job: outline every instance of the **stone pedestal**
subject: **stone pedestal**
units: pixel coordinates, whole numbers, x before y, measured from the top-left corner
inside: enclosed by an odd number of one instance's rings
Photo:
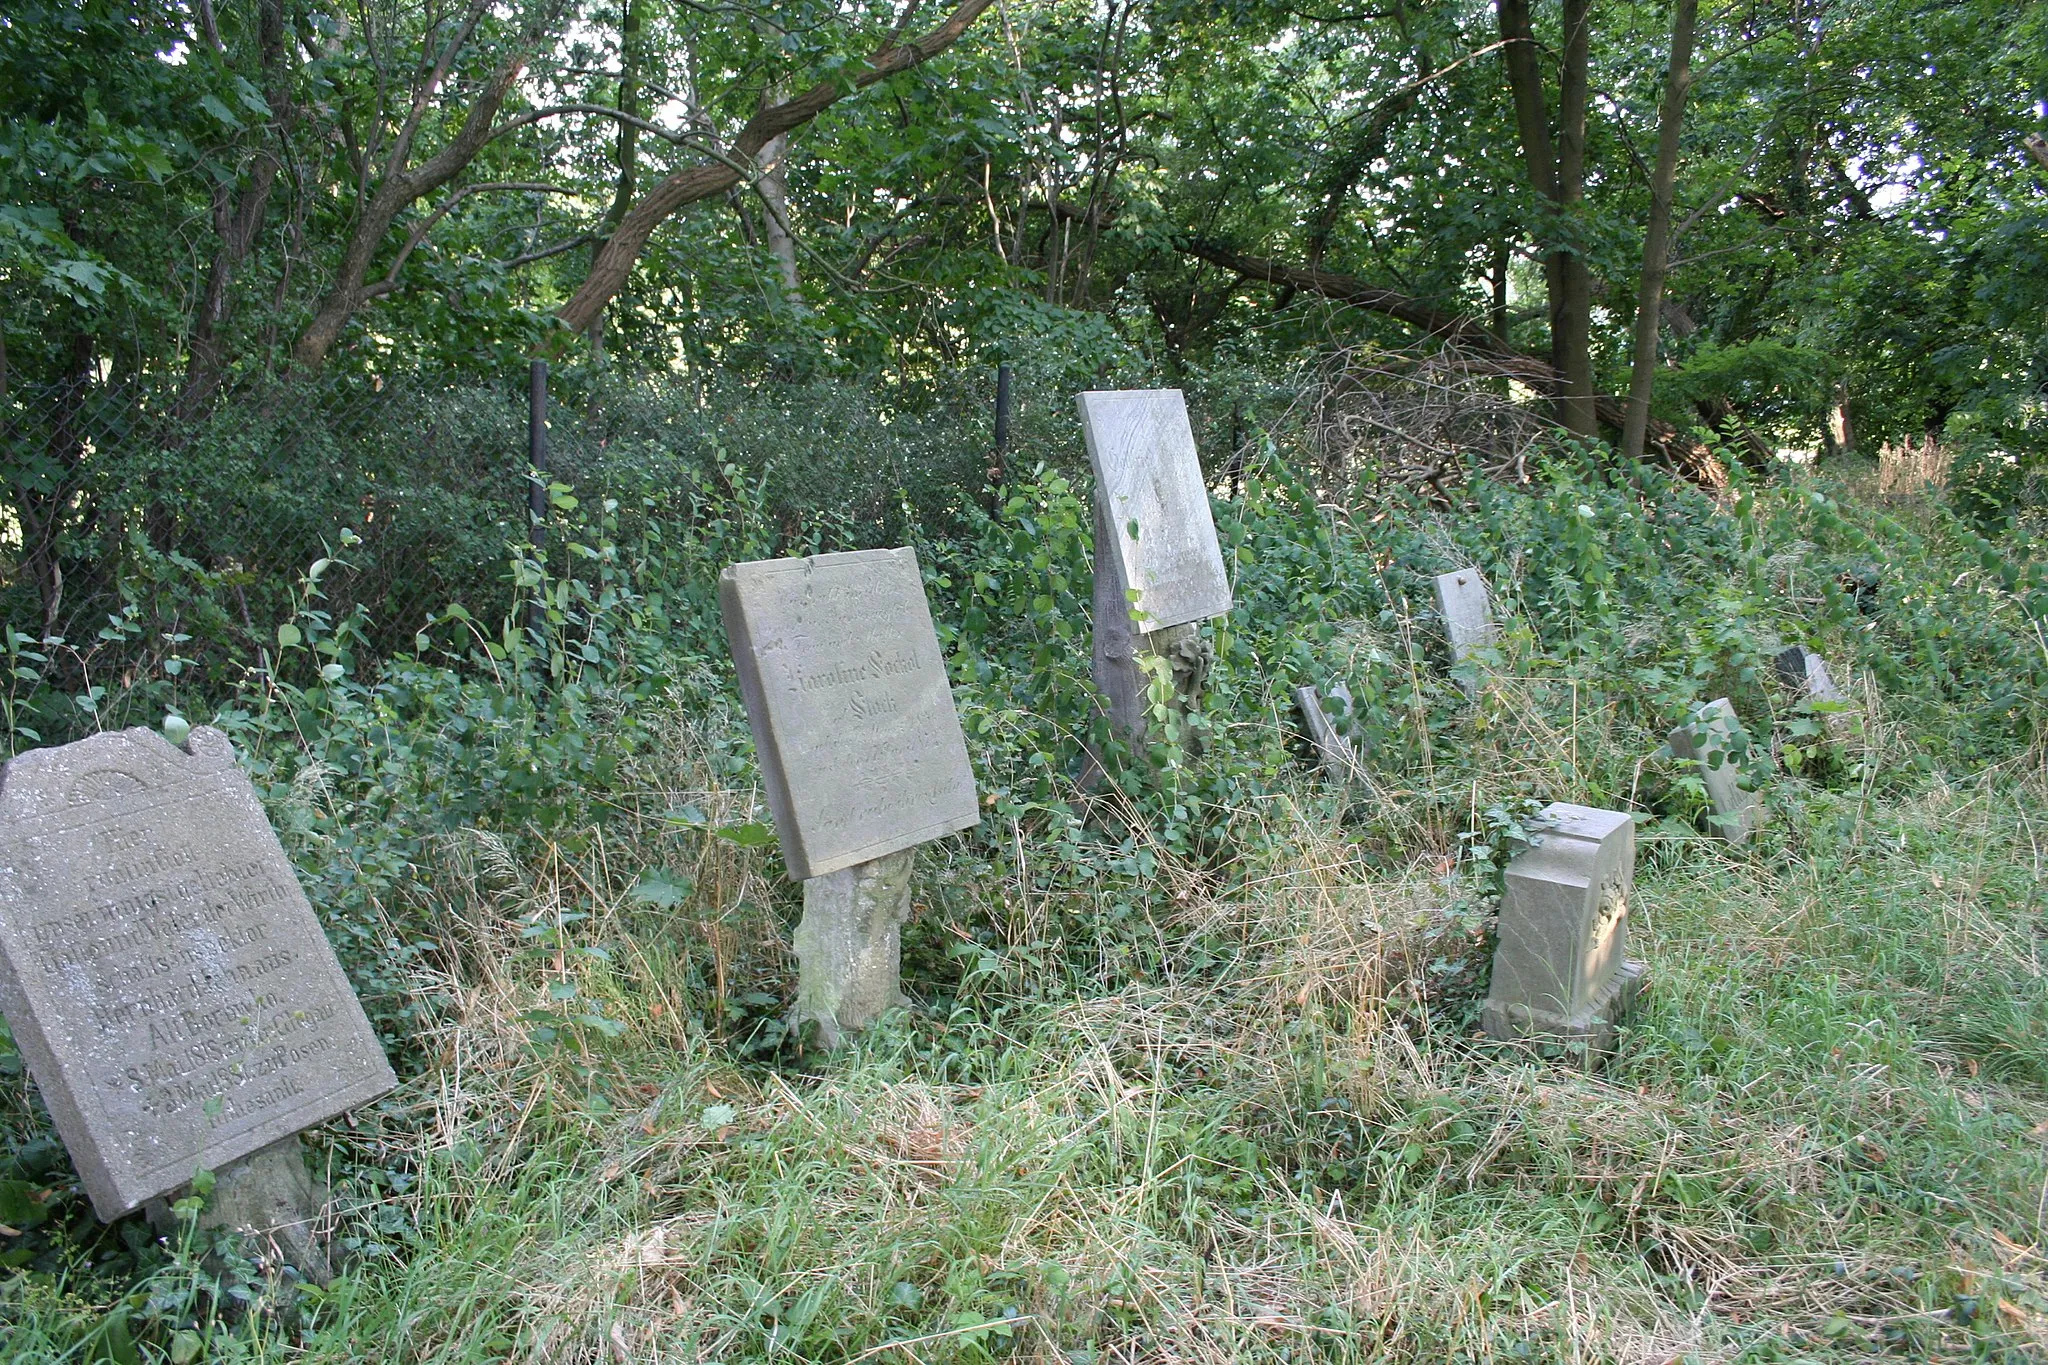
[[[225,1164],[214,1173],[215,1182],[199,1218],[200,1230],[225,1229],[244,1236],[251,1256],[274,1275],[288,1265],[303,1279],[322,1286],[331,1282],[333,1272],[320,1226],[329,1194],[308,1172],[301,1139],[295,1134]],[[149,1201],[144,1207],[151,1226],[161,1234],[176,1235],[177,1221],[170,1207],[175,1195]]]
[[[1115,558],[1097,549],[1093,598],[1094,613],[1093,678],[1106,703],[1112,734],[1134,749],[1140,749],[1152,739],[1149,691],[1150,676],[1141,659],[1148,655],[1166,659],[1174,681],[1169,707],[1183,717],[1199,705],[1214,654],[1201,636],[1199,623],[1183,623],[1144,632],[1132,618],[1125,581]],[[1099,505],[1096,512],[1096,546],[1108,545],[1105,516]]]
[[[1481,1015],[1485,1031],[1495,1039],[1532,1041],[1564,1047],[1592,1066],[1614,1050],[1617,1026],[1633,1006],[1646,975],[1641,964],[1628,960],[1628,909],[1633,883],[1634,848],[1633,819],[1629,814],[1555,802],[1537,816],[1537,841],[1513,859],[1507,870],[1490,991]]]
[[[1667,742],[1676,758],[1697,760],[1708,797],[1714,834],[1736,844],[1748,842],[1767,814],[1760,795],[1739,785],[1747,746],[1738,740],[1741,725],[1731,703],[1726,697],[1713,700],[1698,708],[1690,722],[1671,731]]]
[[[1434,584],[1437,609],[1444,626],[1453,668],[1464,663],[1475,650],[1495,644],[1497,632],[1490,614],[1490,600],[1483,578],[1474,566],[1435,576]],[[1476,694],[1476,686],[1461,679],[1460,685],[1469,696]]]
[[[1317,750],[1320,764],[1326,775],[1342,783],[1355,783],[1364,780],[1364,765],[1357,746],[1340,733],[1325,711],[1322,703],[1325,697],[1341,704],[1343,714],[1349,716],[1352,711],[1352,699],[1344,681],[1331,683],[1320,696],[1316,688],[1306,686],[1295,688],[1294,696],[1308,733]]]
[[[911,913],[910,894],[914,849],[907,849],[804,881],[804,912],[793,943],[799,960],[799,982],[793,1025],[815,1024],[819,1043],[828,1050],[840,1046],[845,1033],[864,1029],[903,999],[900,990],[900,929]]]

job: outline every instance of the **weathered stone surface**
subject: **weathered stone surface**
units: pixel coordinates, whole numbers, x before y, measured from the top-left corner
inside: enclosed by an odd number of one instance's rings
[[[1747,842],[1765,819],[1766,811],[1759,793],[1740,787],[1744,754],[1736,738],[1741,725],[1728,698],[1718,698],[1699,707],[1690,723],[1672,730],[1667,741],[1675,757],[1697,760],[1709,800],[1713,832],[1735,844]]]
[[[790,877],[804,882],[975,825],[979,818],[975,784],[914,552],[906,547],[733,564],[720,581],[721,610],[753,734],[763,781]]]
[[[391,1090],[396,1080],[226,736],[205,726],[192,730],[182,751],[143,727],[19,755],[0,774],[0,1005],[100,1217],[110,1220],[176,1187]]]
[[[1628,960],[1628,912],[1634,872],[1634,821],[1629,814],[1555,802],[1536,817],[1542,833],[1507,867],[1490,991],[1481,1018],[1487,1033],[1498,1039],[1526,1039],[1584,1049],[1589,1062],[1613,1050],[1616,1027],[1632,1005],[1645,974],[1640,964]]]
[[[910,889],[915,849],[908,849],[811,879],[804,883],[804,912],[794,937],[800,972],[794,1023],[816,1025],[819,1044],[828,1049],[839,1046],[845,1032],[862,1030],[903,1000],[900,991],[900,930],[911,914]]]
[[[308,1173],[302,1139],[294,1134],[220,1167],[199,1219],[201,1229],[226,1229],[243,1235],[245,1250],[265,1268],[274,1272],[288,1264],[305,1280],[325,1286],[334,1274],[320,1226],[330,1193]],[[175,1233],[177,1220],[166,1199],[152,1199],[146,1206],[150,1223],[159,1233]]]
[[[1345,783],[1362,781],[1365,774],[1364,765],[1356,745],[1340,733],[1323,707],[1324,697],[1340,705],[1340,713],[1348,716],[1352,710],[1352,698],[1345,683],[1341,680],[1331,683],[1320,696],[1316,688],[1308,686],[1296,687],[1294,696],[1311,740],[1317,749],[1321,767],[1328,776]]]
[[[1454,666],[1463,662],[1474,650],[1493,644],[1498,636],[1490,614],[1489,594],[1477,568],[1468,567],[1436,576],[1434,581],[1437,610],[1444,624]]]
[[[1817,702],[1845,702],[1846,698],[1838,690],[1822,657],[1804,645],[1794,645],[1780,652],[1775,659],[1776,670],[1785,685],[1800,695]]]
[[[1102,576],[1106,564],[1113,564],[1125,587],[1138,591],[1133,608],[1144,633],[1227,614],[1231,595],[1183,396],[1179,390],[1087,391],[1076,398],[1097,485],[1098,532],[1095,546],[1098,614],[1102,613]]]

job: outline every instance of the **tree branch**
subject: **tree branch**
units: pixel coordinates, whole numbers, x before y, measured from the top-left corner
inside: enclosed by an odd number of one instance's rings
[[[1247,278],[1315,294],[1407,323],[1434,340],[1459,348],[1496,375],[1553,395],[1565,385],[1563,375],[1546,361],[1514,349],[1478,321],[1417,298],[1371,284],[1355,277],[1243,255],[1216,243],[1184,237],[1173,242],[1178,251],[1234,271]],[[1650,422],[1649,443],[1668,467],[1707,488],[1726,486],[1728,473],[1711,450],[1662,422]],[[1610,395],[1595,395],[1594,404],[1599,421],[1618,430],[1625,423],[1625,403]]]
[[[791,99],[759,109],[734,139],[731,155],[675,171],[643,196],[622,219],[599,253],[582,285],[558,312],[558,318],[571,332],[587,333],[610,299],[624,286],[655,228],[679,209],[725,193],[743,179],[741,167],[750,167],[768,142],[809,122],[840,99],[918,66],[952,45],[995,0],[963,0],[942,25],[907,43],[898,43],[894,35],[849,79],[823,80]]]

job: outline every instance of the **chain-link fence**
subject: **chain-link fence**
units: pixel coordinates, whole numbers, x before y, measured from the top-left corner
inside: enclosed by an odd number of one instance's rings
[[[72,656],[119,633],[125,621],[148,621],[156,638],[133,640],[128,651],[98,650],[102,668],[126,669],[184,656],[196,668],[217,660],[253,661],[298,606],[293,597],[309,564],[330,556],[343,566],[323,578],[321,608],[337,618],[365,607],[375,658],[405,646],[426,616],[454,600],[488,611],[502,594],[506,546],[524,533],[528,466],[525,398],[511,386],[497,390],[274,382],[230,393],[198,420],[182,419],[145,384],[85,380],[10,391],[0,406],[0,461],[7,499],[0,511],[0,600],[8,627],[44,653]]]

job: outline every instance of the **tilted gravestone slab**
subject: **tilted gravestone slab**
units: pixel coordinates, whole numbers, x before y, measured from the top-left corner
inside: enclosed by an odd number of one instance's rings
[[[1736,844],[1748,842],[1767,814],[1759,793],[1740,786],[1746,746],[1739,739],[1740,724],[1731,702],[1725,696],[1700,706],[1689,723],[1671,731],[1667,741],[1673,754],[1682,760],[1697,760],[1708,797],[1714,833]]]
[[[791,878],[807,881],[972,826],[980,819],[975,784],[914,551],[906,547],[734,564],[720,576],[721,609],[783,855]]]
[[[1645,975],[1642,966],[1628,959],[1628,909],[1633,886],[1634,822],[1629,814],[1554,802],[1535,818],[1540,831],[1531,846],[1513,857],[1506,870],[1491,984],[1481,1021],[1489,1035],[1502,1040],[1524,1039],[1584,1048],[1590,1063],[1613,1049],[1617,1025],[1632,1005]]]
[[[1845,702],[1846,698],[1838,690],[1822,657],[1804,645],[1794,645],[1780,652],[1775,658],[1775,668],[1784,684],[1797,693],[1816,702]]]
[[[1340,680],[1327,685],[1321,692],[1310,686],[1296,687],[1294,695],[1308,733],[1318,752],[1320,765],[1327,775],[1342,782],[1355,782],[1364,779],[1364,767],[1357,746],[1338,731],[1323,705],[1325,698],[1339,705],[1340,713],[1349,718],[1354,708],[1347,684]]]
[[[794,937],[800,968],[794,1023],[816,1025],[821,1044],[834,1048],[845,1030],[864,1028],[899,1001],[900,928],[908,920],[914,846],[979,823],[976,787],[914,552],[905,548],[735,564],[720,577],[721,608],[787,870],[804,884],[804,913]]]
[[[1476,567],[1468,567],[1436,576],[1434,581],[1437,609],[1445,627],[1454,665],[1463,662],[1474,650],[1494,643],[1498,635],[1490,614],[1490,599],[1483,579]]]
[[[1086,391],[1076,398],[1108,542],[1095,545],[1098,560],[1111,555],[1123,586],[1138,593],[1132,606],[1145,633],[1227,614],[1231,606],[1231,594],[1183,396],[1179,390]]]
[[[18,755],[0,773],[0,1005],[100,1217],[108,1221],[188,1182],[199,1168],[215,1169],[387,1092],[396,1079],[226,736],[201,726],[178,749],[149,728],[137,728]]]

